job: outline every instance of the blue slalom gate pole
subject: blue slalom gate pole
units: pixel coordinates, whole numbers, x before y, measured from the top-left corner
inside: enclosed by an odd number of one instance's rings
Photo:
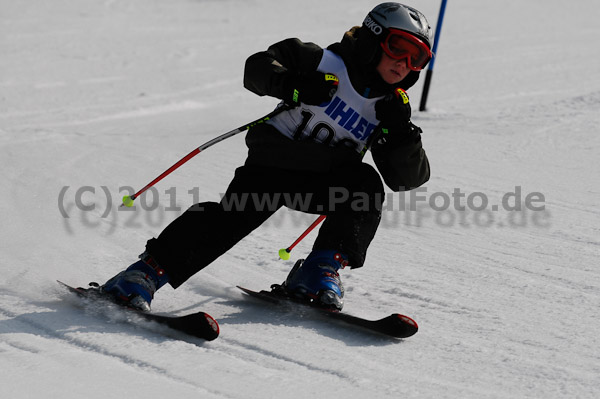
[[[434,55],[430,62],[426,73],[423,91],[421,98],[420,103],[419,111],[425,111],[428,93],[432,77],[435,60],[436,59],[435,54],[437,53],[437,49],[438,45],[444,16],[447,0],[442,0],[436,27],[435,31],[434,42],[432,51]]]

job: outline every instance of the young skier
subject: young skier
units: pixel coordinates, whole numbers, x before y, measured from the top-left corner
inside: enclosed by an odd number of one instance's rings
[[[411,109],[404,91],[413,85],[432,56],[432,31],[424,15],[415,9],[398,3],[389,2],[378,5],[369,13],[360,27],[356,26],[346,32],[341,41],[323,49],[315,44],[293,39],[284,40],[248,58],[245,65],[244,86],[254,93],[279,98],[286,109],[267,122],[251,128],[245,137],[249,151],[245,164],[237,169],[234,177],[220,203],[210,202],[196,204],[165,228],[159,236],[149,240],[139,260],[106,282],[101,289],[127,305],[148,312],[155,292],[168,282],[175,289],[228,250],[258,227],[282,206],[310,213],[327,215],[309,255],[296,263],[280,288],[289,295],[299,297],[323,307],[342,309],[344,292],[338,271],[345,266],[356,268],[364,265],[367,249],[378,228],[384,196],[382,179],[375,169],[362,161],[362,152],[370,144],[374,161],[387,186],[394,191],[404,191],[420,186],[429,179],[429,164],[421,143],[420,128],[411,123]],[[236,199],[247,199],[243,207],[232,207]],[[271,207],[261,207],[265,198]]]

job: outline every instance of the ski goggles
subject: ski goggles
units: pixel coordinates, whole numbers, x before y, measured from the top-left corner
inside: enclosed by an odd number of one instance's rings
[[[420,39],[404,31],[396,29],[389,29],[389,33],[385,40],[381,43],[382,48],[387,55],[392,58],[397,60],[406,59],[408,68],[416,72],[422,70],[431,59],[433,55],[426,43]]]

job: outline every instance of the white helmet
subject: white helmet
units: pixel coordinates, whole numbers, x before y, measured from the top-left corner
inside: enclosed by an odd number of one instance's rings
[[[428,62],[432,55],[431,51],[433,44],[433,32],[425,16],[419,11],[413,8],[399,3],[391,2],[387,2],[378,5],[367,15],[360,30],[358,37],[358,42],[359,48],[367,63],[377,62],[381,53],[380,49],[383,48],[389,56],[393,56],[393,48],[390,54],[387,40],[388,41],[392,32],[405,33],[407,37],[416,38],[416,42],[422,42],[426,47],[425,51],[428,51],[429,59],[426,60],[425,64]],[[418,65],[421,67],[425,65]]]
[[[378,5],[368,14],[362,25],[370,29],[373,33],[383,41],[389,32],[388,31],[392,28],[404,31],[418,37],[426,43],[431,51],[433,44],[433,32],[425,16],[419,11],[411,7],[399,3],[387,2]]]

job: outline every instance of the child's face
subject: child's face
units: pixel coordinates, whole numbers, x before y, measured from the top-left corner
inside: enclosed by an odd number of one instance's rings
[[[405,59],[397,60],[390,57],[384,52],[383,52],[379,63],[376,68],[377,71],[381,77],[386,83],[391,84],[396,84],[401,81],[409,74],[410,70],[407,65],[407,60]]]

